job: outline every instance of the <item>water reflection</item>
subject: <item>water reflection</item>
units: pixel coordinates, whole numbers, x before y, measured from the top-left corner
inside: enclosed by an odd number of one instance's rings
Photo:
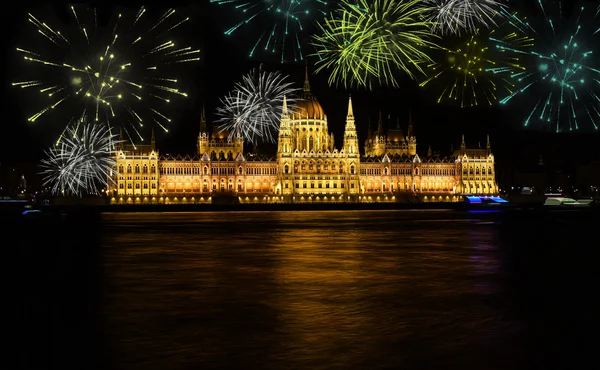
[[[317,212],[282,213],[254,213],[105,215],[104,256],[107,286],[104,313],[109,338],[115,338],[110,348],[111,357],[122,367],[183,368],[188,364],[211,368],[380,368],[404,366],[433,367],[455,363],[463,367],[476,366],[498,348],[490,348],[481,338],[498,329],[492,318],[497,314],[481,297],[496,294],[486,277],[498,273],[493,248],[486,251],[487,267],[471,258],[484,240],[491,241],[495,229],[472,216],[446,212]],[[485,360],[488,369],[498,364]]]
[[[595,259],[590,254],[598,244],[594,236],[598,220],[575,214],[564,215],[483,213],[382,211],[378,212],[219,213],[159,214],[104,214],[99,220],[89,216],[58,218],[13,226],[18,232],[17,257],[19,294],[13,301],[18,305],[22,368],[101,369],[399,369],[545,369],[557,364],[570,369],[595,355],[594,342],[583,340],[595,334]]]

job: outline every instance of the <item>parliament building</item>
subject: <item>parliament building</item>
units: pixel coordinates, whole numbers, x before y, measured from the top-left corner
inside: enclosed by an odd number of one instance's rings
[[[489,137],[485,148],[467,149],[463,136],[461,147],[448,158],[433,156],[430,148],[424,157],[417,155],[417,141],[410,118],[405,135],[399,124],[385,133],[380,116],[377,132],[373,132],[370,125],[362,156],[360,150],[351,97],[348,102],[345,128],[341,147],[336,147],[333,133],[329,133],[327,116],[319,103],[311,93],[307,74],[302,98],[292,109],[284,103],[275,158],[244,151],[244,140],[213,128],[212,133],[208,133],[204,112],[202,116],[196,156],[161,156],[155,144],[154,134],[150,145],[121,145],[117,153],[117,177],[110,190],[112,204],[160,203],[164,204],[211,203],[216,196],[237,197],[240,203],[346,202],[460,202],[465,195],[495,195],[499,191],[495,180],[494,157],[491,151]]]

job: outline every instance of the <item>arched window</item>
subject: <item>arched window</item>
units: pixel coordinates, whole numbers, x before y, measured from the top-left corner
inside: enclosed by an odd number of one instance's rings
[[[206,166],[204,166],[203,170],[203,174],[206,175],[208,174],[208,167]]]
[[[355,169],[354,165],[351,165],[350,170],[350,174],[354,174],[355,173]],[[386,169],[387,171],[387,168]]]
[[[309,139],[309,146],[308,151],[313,150],[314,148],[314,141],[312,136],[310,136]]]
[[[227,159],[229,160],[233,160],[233,154],[230,150],[227,155]]]
[[[309,162],[309,170],[312,171],[313,169],[313,162],[311,162],[313,161]]]
[[[130,164],[128,164],[127,167],[127,173],[130,174],[132,173],[132,168]]]
[[[238,175],[242,175],[243,173],[243,169],[240,165],[240,167],[238,167]]]
[[[151,166],[150,172],[152,173],[150,174],[155,174],[156,172],[156,167],[153,163]]]
[[[384,168],[384,175],[388,175],[388,168],[386,168],[388,167]]]
[[[289,166],[286,164],[284,167],[284,174],[288,174],[289,172]]]
[[[143,174],[147,174],[148,172],[148,168],[146,164],[144,164],[142,171]]]
[[[124,169],[123,165],[119,165],[118,170],[118,171],[121,175],[124,171]]]
[[[136,164],[135,167],[135,174],[139,174],[140,173],[140,169],[139,164]]]

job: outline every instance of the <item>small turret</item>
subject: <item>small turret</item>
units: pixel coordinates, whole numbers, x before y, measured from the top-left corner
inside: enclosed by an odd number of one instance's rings
[[[335,148],[335,140],[333,132],[330,135],[330,151],[333,151]]]
[[[123,129],[121,125],[120,129],[119,142],[119,150],[123,151],[124,147],[124,142]]]
[[[204,104],[201,111],[200,124],[200,129],[199,134],[201,137],[202,133],[207,133],[206,120]]]
[[[427,156],[430,157],[432,157],[432,152],[431,145],[429,145],[428,148]]]
[[[412,117],[412,113],[413,112],[409,111],[409,123],[408,127],[407,136],[408,137],[410,138],[414,136],[413,126]]]
[[[384,135],[383,125],[382,120],[382,114],[380,110],[379,114],[379,118],[378,127],[377,135],[380,137]]]

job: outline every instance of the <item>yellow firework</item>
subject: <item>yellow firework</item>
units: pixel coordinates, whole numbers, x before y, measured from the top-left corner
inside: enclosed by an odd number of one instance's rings
[[[124,128],[129,140],[133,143],[144,140],[143,127],[159,127],[166,132],[171,121],[167,113],[170,101],[174,98],[188,96],[179,89],[175,65],[199,61],[199,50],[180,45],[173,39],[171,31],[187,22],[189,18],[177,18],[175,9],[169,9],[153,21],[143,6],[137,12],[118,14],[104,27],[99,25],[96,10],[82,5],[68,8],[73,19],[73,26],[61,30],[33,14],[28,14],[28,20],[35,28],[39,37],[32,47],[19,47],[15,50],[22,55],[30,76],[34,77],[15,82],[13,86],[39,93],[30,106],[42,106],[27,118],[32,123],[46,117],[57,122],[65,122],[65,116],[80,118],[86,116],[91,122],[115,123]]]

